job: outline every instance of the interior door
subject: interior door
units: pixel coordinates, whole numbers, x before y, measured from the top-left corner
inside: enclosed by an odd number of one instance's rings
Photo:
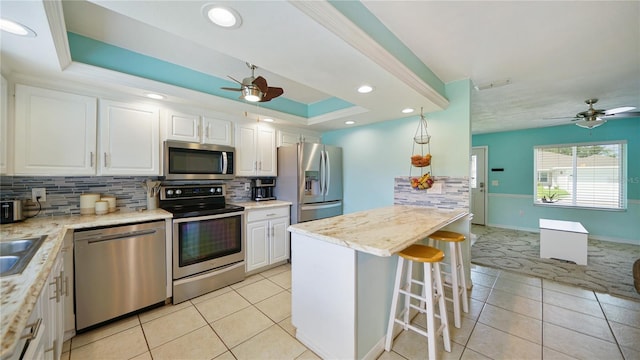
[[[471,164],[471,177],[470,181],[471,189],[471,211],[473,215],[472,224],[482,225],[486,225],[486,207],[487,195],[486,188],[487,180],[486,176],[487,172],[487,164],[486,159],[487,147],[472,147]]]

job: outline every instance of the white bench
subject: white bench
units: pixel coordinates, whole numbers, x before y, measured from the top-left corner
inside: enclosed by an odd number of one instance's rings
[[[540,235],[540,258],[552,258],[572,261],[581,265],[587,265],[588,231],[578,222],[566,221],[543,219],[539,219]]]

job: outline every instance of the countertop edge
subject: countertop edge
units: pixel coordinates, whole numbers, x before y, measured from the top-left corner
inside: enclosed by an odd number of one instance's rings
[[[67,232],[85,228],[126,224],[170,219],[174,216],[166,211],[159,209],[150,211],[138,211],[124,212],[105,215],[79,215],[39,218],[36,224],[40,222],[49,223],[42,226],[49,226],[47,231],[41,230],[43,236],[45,232],[47,237],[25,269],[21,274],[4,277],[0,279],[3,310],[1,316],[2,322],[0,336],[1,341],[0,354],[0,359],[7,359],[13,355],[27,322],[33,311],[39,296],[45,285],[54,263],[60,253]],[[6,224],[0,228],[3,239],[25,236],[34,226],[33,222]],[[17,288],[16,282],[29,283],[16,292],[17,300],[11,301],[10,292]],[[21,227],[28,230],[21,231]],[[136,214],[140,216],[128,216]]]

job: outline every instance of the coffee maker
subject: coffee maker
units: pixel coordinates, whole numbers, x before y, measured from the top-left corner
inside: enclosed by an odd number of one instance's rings
[[[259,179],[251,179],[251,185],[252,199],[256,201],[275,200],[274,191],[276,179],[274,178],[263,178]]]

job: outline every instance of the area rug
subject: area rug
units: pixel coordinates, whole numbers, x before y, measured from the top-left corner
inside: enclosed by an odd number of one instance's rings
[[[539,233],[473,225],[472,230],[475,241],[471,248],[471,262],[478,265],[491,267],[538,277],[585,288],[594,291],[640,300],[640,295],[636,291],[633,284],[632,264],[640,257],[640,245],[623,244],[596,240],[588,240],[588,254],[587,265],[579,265],[561,260],[539,258]]]

